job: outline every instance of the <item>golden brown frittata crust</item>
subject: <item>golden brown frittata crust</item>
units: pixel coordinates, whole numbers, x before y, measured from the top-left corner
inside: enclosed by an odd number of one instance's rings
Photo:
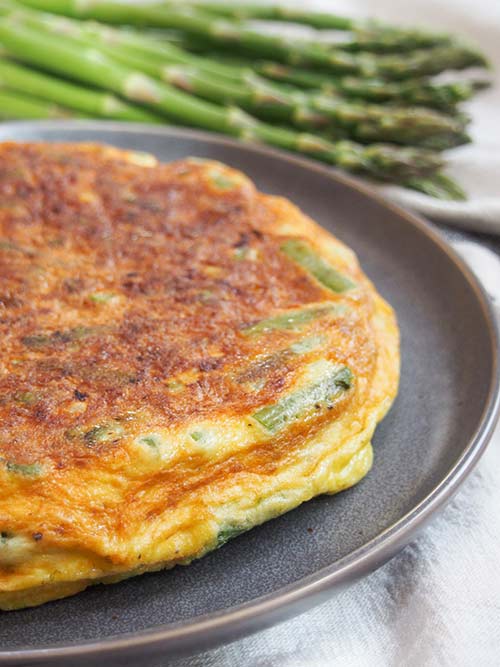
[[[241,505],[246,497],[263,504],[271,484],[289,465],[304,465],[303,443],[319,441],[326,428],[338,428],[339,446],[359,437],[358,448],[343,455],[343,465],[369,440],[376,422],[386,411],[396,391],[398,370],[397,331],[393,314],[362,273],[353,254],[283,199],[260,194],[245,176],[216,162],[188,160],[161,166],[150,157],[102,146],[6,143],[0,146],[0,435],[0,529],[6,551],[0,550],[0,608],[32,604],[80,590],[92,581],[186,561],[211,548],[223,521],[214,508]],[[252,415],[298,387],[305,367],[316,362],[327,368],[348,367],[354,378],[327,407],[320,401],[313,413],[267,435]],[[353,284],[349,290],[334,292],[282,249],[289,238],[304,240]],[[356,475],[342,483],[323,484],[250,520],[249,525],[278,514],[319,492],[334,491],[354,483],[369,467],[366,459]],[[321,314],[300,325],[269,326],[256,336],[259,324],[283,313],[311,308]],[[326,454],[322,454],[299,474],[309,476]],[[222,424],[228,427],[227,440],[215,431]],[[322,339],[321,353],[313,349]]]

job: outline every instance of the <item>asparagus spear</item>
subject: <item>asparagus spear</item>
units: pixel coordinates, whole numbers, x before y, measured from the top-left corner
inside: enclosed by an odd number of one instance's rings
[[[282,244],[281,249],[287,256],[311,274],[322,284],[328,289],[334,292],[339,293],[346,291],[355,287],[355,283],[348,277],[339,272],[335,269],[324,259],[319,255],[305,242],[298,239],[289,239]]]
[[[19,93],[33,95],[44,100],[71,108],[90,116],[104,117],[127,121],[156,123],[163,122],[162,118],[149,111],[124,102],[113,95],[85,88],[63,80],[27,68],[12,62],[0,60],[0,85],[4,85]]]
[[[424,106],[444,111],[453,111],[458,103],[470,99],[475,92],[488,87],[489,83],[485,80],[455,81],[444,83],[437,83],[424,79],[420,79],[401,81],[387,81],[383,79],[371,78],[362,78],[350,76],[334,78],[323,73],[297,68],[270,61],[254,62],[255,71],[266,77],[302,88],[309,89],[318,89],[327,94],[340,94],[349,98],[362,99],[379,103],[389,102],[398,104]]]
[[[270,4],[232,3],[202,2],[204,3],[188,3],[203,11],[227,18],[239,20],[246,19],[254,19],[283,22],[292,22],[320,29],[343,31],[347,37],[341,42],[335,42],[336,46],[345,49],[354,51],[365,50],[383,53],[395,51],[405,51],[452,43],[451,35],[421,30],[409,29],[398,26],[393,26],[370,20],[366,21],[353,19],[327,12],[307,11],[301,8]]]
[[[201,10],[177,5],[138,4],[134,5],[113,0],[94,0],[90,3],[83,3],[76,0],[22,0],[23,4],[46,11],[81,18],[90,18],[105,22],[113,23],[178,29],[221,46],[259,57],[270,57],[281,62],[302,65],[320,67],[332,72],[343,73],[353,73],[371,76],[380,75],[396,79],[435,74],[446,69],[463,69],[472,65],[486,66],[486,61],[482,54],[470,48],[455,44],[439,46],[425,50],[415,51],[408,54],[379,55],[366,52],[353,54],[318,43],[267,34],[246,28],[237,22],[221,19]]]
[[[346,31],[355,30],[358,24],[353,19],[331,13],[319,12],[307,12],[300,8],[288,7],[282,5],[266,4],[240,3],[236,5],[232,3],[203,2],[203,4],[191,2],[189,4],[202,10],[229,18],[240,19],[258,19],[276,21],[289,21],[309,25],[315,28]]]
[[[5,120],[12,119],[20,120],[41,119],[68,118],[72,116],[71,112],[51,103],[44,102],[28,95],[23,95],[4,87],[0,86],[0,118]]]
[[[398,148],[390,145],[376,144],[367,147],[345,141],[333,143],[311,134],[302,133],[260,122],[236,108],[224,107],[204,101],[151,78],[141,72],[125,67],[108,57],[99,49],[82,47],[80,43],[66,36],[55,39],[52,33],[40,29],[35,30],[25,26],[18,15],[6,13],[0,22],[0,44],[17,59],[82,82],[110,90],[132,101],[139,102],[170,119],[186,124],[221,132],[245,139],[258,141],[305,154],[349,170],[370,175],[375,178],[401,182],[412,177],[427,175],[437,170],[442,164],[442,160],[434,153],[416,148]]]
[[[347,366],[337,366],[328,373],[319,381],[315,383],[297,390],[285,396],[274,404],[262,408],[251,416],[268,431],[274,433],[286,427],[292,422],[315,410],[332,408],[338,398],[350,388],[353,383],[353,374]]]
[[[236,104],[262,118],[287,121],[298,127],[307,129],[328,128],[330,138],[337,139],[348,136],[363,142],[380,140],[403,144],[420,145],[433,140],[433,147],[448,148],[468,141],[464,131],[464,122],[426,109],[385,108],[374,105],[360,105],[340,99],[330,99],[322,95],[305,95],[300,92],[292,93],[265,82],[242,71],[240,80],[229,81],[211,76],[200,66],[165,65],[160,60],[139,55],[120,40],[120,32],[103,29],[95,25],[29,13],[24,20],[30,27],[70,36],[85,48],[97,44],[100,50],[123,65],[145,73],[210,101]]]
[[[242,334],[246,336],[260,335],[275,330],[295,330],[299,329],[310,322],[333,313],[338,312],[339,307],[333,304],[303,309],[291,310],[280,314],[257,322],[249,326],[247,326],[241,330]]]
[[[467,196],[463,189],[452,179],[448,176],[439,172],[428,178],[410,179],[404,186],[414,190],[419,191],[430,196],[441,200],[456,201],[463,201],[467,199]]]
[[[313,108],[335,120],[336,125],[347,131],[350,136],[361,142],[369,142],[374,140],[413,145],[422,145],[441,150],[467,143],[471,140],[465,132],[466,118],[445,116],[441,113],[424,108],[386,107],[379,105],[353,102],[347,103],[341,98],[322,96],[310,96],[310,101]]]

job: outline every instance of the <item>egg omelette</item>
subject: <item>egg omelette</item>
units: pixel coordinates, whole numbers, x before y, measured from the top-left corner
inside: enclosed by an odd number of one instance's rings
[[[318,494],[339,492],[358,482],[372,466],[372,433],[396,395],[399,371],[398,330],[394,314],[361,270],[353,252],[284,199],[260,193],[245,175],[220,163],[192,158],[163,165],[150,155],[94,144],[0,143],[0,608],[9,611],[77,593],[92,584],[113,582],[148,571],[189,563],[252,527],[285,512]]]

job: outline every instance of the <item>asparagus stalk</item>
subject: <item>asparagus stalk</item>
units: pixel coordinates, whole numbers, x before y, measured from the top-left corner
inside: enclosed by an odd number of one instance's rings
[[[471,140],[465,132],[465,118],[445,116],[439,112],[424,108],[393,107],[389,108],[379,105],[353,102],[347,103],[341,98],[321,96],[311,96],[310,101],[313,108],[335,120],[336,125],[348,132],[349,136],[361,142],[386,141],[402,144],[426,146],[441,150],[467,143]]]
[[[345,141],[333,143],[315,135],[302,133],[260,122],[237,108],[221,106],[201,100],[164,83],[155,80],[141,72],[126,67],[109,58],[99,49],[82,47],[81,43],[67,36],[55,38],[49,31],[31,29],[22,23],[18,13],[5,13],[0,24],[0,44],[17,59],[82,82],[110,90],[129,100],[142,103],[168,118],[185,124],[225,133],[245,139],[258,141],[305,154],[354,172],[363,173],[382,180],[394,180],[401,182],[412,177],[427,175],[436,171],[442,164],[442,160],[434,153],[416,148],[398,148],[390,145],[376,144],[367,147]]]
[[[274,330],[299,330],[309,323],[315,320],[337,312],[339,307],[333,304],[330,304],[304,309],[291,310],[257,322],[242,329],[241,333],[246,336],[251,336],[264,334]]]
[[[298,127],[307,129],[328,128],[330,138],[337,139],[349,136],[364,143],[380,140],[403,144],[425,145],[432,140],[432,147],[447,148],[467,142],[468,138],[464,131],[464,122],[427,109],[386,108],[373,105],[360,105],[340,99],[329,99],[322,95],[305,95],[299,92],[293,93],[267,84],[259,78],[242,71],[240,80],[229,81],[211,76],[202,67],[175,65],[166,65],[155,57],[144,57],[122,42],[119,31],[102,30],[99,26],[30,13],[24,20],[29,26],[38,30],[47,30],[63,36],[70,36],[85,48],[96,44],[101,51],[124,66],[129,67],[166,82],[210,101],[237,105],[264,119],[284,120]]]
[[[134,5],[114,0],[94,0],[90,3],[83,3],[78,0],[22,0],[23,4],[46,11],[78,18],[89,18],[109,23],[177,29],[223,47],[234,49],[258,57],[270,57],[278,61],[292,64],[319,67],[331,72],[347,74],[354,73],[370,76],[379,75],[397,79],[436,74],[446,69],[463,69],[470,66],[487,66],[483,55],[468,47],[453,44],[434,47],[426,50],[413,51],[409,54],[378,55],[367,52],[350,53],[318,43],[298,40],[293,38],[267,34],[246,28],[237,22],[222,19],[192,7],[149,4]]]
[[[12,62],[0,60],[0,85],[4,85],[19,93],[33,95],[43,100],[67,107],[83,113],[87,115],[136,122],[160,123],[164,120],[159,116],[149,111],[124,102],[115,96],[86,88],[74,84],[27,68]]]
[[[192,6],[227,18],[242,19],[257,19],[275,21],[289,21],[311,26],[320,29],[351,31],[356,29],[359,23],[348,17],[322,12],[307,12],[300,8],[288,7],[281,5],[245,3],[213,2],[193,3],[189,2]]]
[[[238,81],[244,76],[259,74],[268,82],[270,80],[305,90],[313,89],[326,94],[342,95],[347,98],[362,99],[376,103],[390,102],[402,105],[423,106],[447,112],[454,112],[458,103],[469,100],[476,92],[488,87],[491,83],[485,79],[460,80],[437,83],[427,78],[416,78],[399,81],[390,81],[380,78],[353,76],[333,76],[327,73],[271,61],[251,59],[213,50],[209,44],[205,50],[200,50],[200,41],[186,35],[182,36],[173,43],[173,36],[166,32],[160,34],[153,34],[148,42],[150,55],[160,57],[160,52],[167,41],[169,46],[176,45],[177,49],[195,60],[185,60],[180,64],[204,66],[218,76]],[[202,52],[204,57],[193,55]],[[162,43],[158,41],[161,35]]]
[[[304,387],[286,395],[277,402],[262,408],[251,416],[268,431],[274,433],[287,427],[294,421],[315,410],[332,408],[335,403],[353,384],[353,374],[347,366],[337,366],[316,383]]]
[[[388,25],[371,20],[365,21],[357,20],[327,12],[308,11],[301,8],[270,4],[202,2],[204,3],[189,3],[200,10],[231,19],[239,20],[252,19],[296,23],[320,29],[343,31],[347,37],[341,42],[335,41],[336,47],[354,51],[366,50],[381,53],[407,51],[452,43],[452,38],[447,34],[437,33],[422,29],[418,30]]]
[[[311,274],[323,285],[328,289],[334,292],[339,293],[346,291],[355,287],[355,283],[348,277],[339,272],[335,269],[324,259],[319,255],[306,243],[298,239],[289,239],[282,244],[281,249],[287,256]]]
[[[4,87],[0,84],[0,117],[4,120],[14,119],[17,120],[40,119],[68,118],[72,116],[71,112],[51,103],[44,102],[28,95],[23,95]]]
[[[473,50],[465,47],[451,45],[449,46],[440,46],[425,50],[416,50],[403,56],[394,54],[380,57],[376,65],[369,73],[395,80],[402,80],[410,78],[435,75],[447,70],[461,70],[474,66],[485,67],[489,66],[484,56]]]
[[[439,172],[427,178],[410,179],[404,186],[414,190],[419,191],[430,196],[441,200],[456,201],[463,201],[467,199],[467,195],[458,183],[445,174]]]
[[[454,111],[458,103],[468,100],[478,91],[487,87],[489,83],[485,80],[455,81],[440,84],[424,79],[407,80],[402,82],[373,78],[362,78],[350,76],[334,78],[322,73],[288,66],[270,61],[254,62],[255,70],[264,77],[290,84],[304,89],[317,89],[326,94],[340,94],[346,97],[380,103],[390,102],[405,105],[423,106],[449,112]]]

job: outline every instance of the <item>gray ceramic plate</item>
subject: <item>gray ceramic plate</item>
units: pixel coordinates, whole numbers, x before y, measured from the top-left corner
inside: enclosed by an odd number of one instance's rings
[[[402,373],[400,394],[390,414],[375,432],[375,468],[360,485],[335,497],[321,497],[234,540],[220,550],[187,567],[146,575],[112,586],[98,586],[76,596],[36,608],[2,615],[0,621],[0,665],[14,664],[79,665],[126,664],[140,655],[140,665],[157,664],[158,657],[202,648],[234,639],[302,611],[386,561],[414,536],[416,530],[451,496],[479,458],[493,427],[498,404],[498,378],[495,325],[485,295],[470,272],[444,242],[420,220],[388,204],[350,180],[316,164],[263,148],[247,146],[217,136],[182,130],[103,123],[50,123],[0,125],[0,140],[98,141],[154,153],[164,162],[192,155],[218,159],[246,172],[262,190],[287,196],[356,251],[365,270],[396,310],[402,333]]]

